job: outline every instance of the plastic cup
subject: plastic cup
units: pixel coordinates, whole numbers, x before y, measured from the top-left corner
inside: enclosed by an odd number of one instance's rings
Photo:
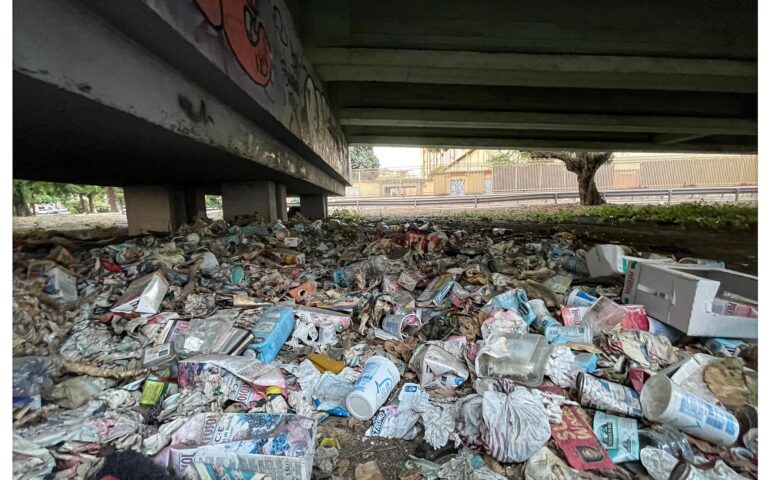
[[[583,291],[579,289],[573,289],[567,298],[567,306],[589,307],[593,305],[597,300],[597,298],[590,295]]]
[[[709,403],[690,393],[680,386],[672,382],[666,375],[658,374],[648,380],[644,385],[640,399],[644,416],[649,420],[671,425],[690,435],[721,446],[730,446],[737,440],[739,432],[739,423],[735,416],[723,409]]]
[[[380,356],[373,356],[366,363],[362,372],[346,400],[346,406],[349,413],[359,420],[369,420],[384,403],[394,388],[400,380],[400,375],[396,366],[387,358]]]

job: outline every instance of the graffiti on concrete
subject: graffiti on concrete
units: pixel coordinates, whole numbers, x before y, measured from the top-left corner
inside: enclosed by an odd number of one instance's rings
[[[198,6],[206,17],[213,29],[223,31],[226,39],[235,57],[243,69],[254,82],[261,86],[266,86],[270,80],[271,63],[270,46],[266,31],[262,23],[259,19],[257,0],[195,0]]]
[[[259,104],[343,177],[349,178],[350,169],[345,138],[331,110],[329,100],[321,84],[304,55],[288,9],[282,0],[146,0],[149,6],[178,32],[195,46],[207,59],[216,65]]]

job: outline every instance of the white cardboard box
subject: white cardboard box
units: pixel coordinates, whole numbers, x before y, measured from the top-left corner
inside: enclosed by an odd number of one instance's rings
[[[623,304],[639,304],[644,305],[649,315],[691,336],[757,339],[757,318],[741,317],[715,314],[711,312],[712,301],[723,292],[728,291],[756,301],[758,294],[757,277],[730,270],[686,265],[667,265],[642,261],[629,262],[622,298]]]
[[[591,277],[598,277],[615,275],[623,273],[624,262],[623,260],[624,252],[622,247],[618,245],[608,244],[602,244],[596,246],[587,252],[585,257],[588,269]]]

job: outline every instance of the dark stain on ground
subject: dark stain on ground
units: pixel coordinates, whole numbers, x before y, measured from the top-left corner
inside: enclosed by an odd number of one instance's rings
[[[92,86],[88,84],[84,83],[81,83],[76,86],[79,91],[86,93],[90,92],[92,90]]]

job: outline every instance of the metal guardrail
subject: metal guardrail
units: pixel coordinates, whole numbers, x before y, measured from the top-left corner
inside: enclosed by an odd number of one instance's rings
[[[362,197],[345,197],[329,198],[329,206],[346,207],[353,206],[357,208],[367,206],[411,206],[416,207],[430,205],[465,204],[474,204],[475,208],[480,204],[484,204],[525,200],[548,200],[553,199],[555,204],[561,199],[574,199],[579,198],[579,192],[539,192],[454,196],[385,197],[370,198]],[[702,188],[646,189],[612,190],[601,192],[603,198],[622,197],[653,196],[663,196],[667,198],[667,203],[671,203],[673,197],[683,195],[734,195],[734,203],[739,202],[741,194],[758,194],[758,187],[705,187]]]

